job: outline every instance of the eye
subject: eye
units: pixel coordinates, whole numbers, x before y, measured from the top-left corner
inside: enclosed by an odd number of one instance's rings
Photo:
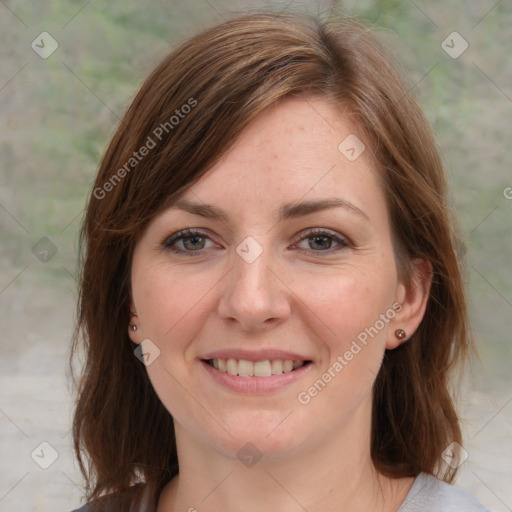
[[[201,254],[204,250],[212,247],[207,247],[207,241],[212,241],[205,232],[192,228],[188,228],[172,235],[163,241],[162,246],[164,249],[168,249],[175,253],[190,256]],[[317,253],[324,253],[331,254],[350,246],[345,238],[333,232],[322,229],[312,229],[300,238],[299,242],[308,241],[308,248],[301,247],[301,250],[310,251]]]
[[[307,241],[308,247],[303,250],[311,250],[317,253],[324,253],[331,254],[350,246],[347,240],[341,236],[333,232],[322,229],[312,229],[299,239],[300,242]],[[332,251],[333,243],[337,244]]]
[[[185,229],[174,234],[167,238],[162,244],[163,248],[169,249],[174,252],[177,253],[189,255],[195,255],[192,253],[198,253],[204,249],[205,249],[206,241],[210,240],[206,233],[195,229]],[[177,246],[181,243],[181,247]]]

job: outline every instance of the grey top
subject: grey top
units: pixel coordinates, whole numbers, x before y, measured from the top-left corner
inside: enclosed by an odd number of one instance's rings
[[[465,491],[425,473],[421,473],[416,478],[406,497],[397,512],[474,512],[492,512],[477,501],[472,495]]]
[[[493,512],[477,501],[472,495],[465,491],[422,472],[415,479],[411,488],[397,512]],[[99,510],[107,512],[119,512],[119,501],[111,498],[107,498],[108,502]],[[93,512],[90,503],[72,512]],[[156,512],[150,510],[146,507],[141,507],[143,508],[133,512]]]

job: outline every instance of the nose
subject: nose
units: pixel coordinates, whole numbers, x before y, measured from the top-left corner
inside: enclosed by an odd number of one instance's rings
[[[278,266],[272,262],[268,251],[264,251],[256,260],[249,263],[237,254],[234,255],[234,261],[232,270],[227,277],[219,303],[218,310],[219,316],[226,321],[237,325],[242,331],[264,331],[274,327],[285,321],[290,316],[290,291],[284,283],[282,278],[277,270]]]

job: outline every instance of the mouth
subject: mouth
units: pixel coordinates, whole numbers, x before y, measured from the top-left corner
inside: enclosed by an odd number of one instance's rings
[[[243,359],[225,358],[215,358],[213,359],[203,359],[202,361],[219,372],[226,373],[233,376],[246,377],[259,377],[263,378],[267,377],[276,376],[286,373],[291,373],[305,366],[309,365],[313,361],[305,360],[277,359],[268,359],[256,361],[252,361]]]

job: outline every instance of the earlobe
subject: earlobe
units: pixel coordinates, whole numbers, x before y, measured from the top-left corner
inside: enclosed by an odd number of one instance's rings
[[[139,337],[137,333],[138,329],[139,329],[138,324],[138,316],[133,309],[132,305],[130,305],[130,321],[128,327],[128,334],[131,340],[135,343],[140,343]]]
[[[391,350],[396,348],[401,345],[407,341],[409,337],[405,330],[400,328],[398,328],[388,334],[388,339],[386,343],[386,349]]]
[[[399,284],[399,294],[397,290],[398,299],[401,305],[401,309],[394,319],[388,333],[388,338],[386,344],[386,349],[391,350],[406,342],[415,333],[421,322],[424,316],[429,298],[433,272],[431,263],[427,260],[421,259],[412,260],[412,274],[410,284],[406,285],[402,283]]]
[[[396,338],[399,340],[405,340],[407,337],[406,332],[402,329],[396,329],[394,333]]]

